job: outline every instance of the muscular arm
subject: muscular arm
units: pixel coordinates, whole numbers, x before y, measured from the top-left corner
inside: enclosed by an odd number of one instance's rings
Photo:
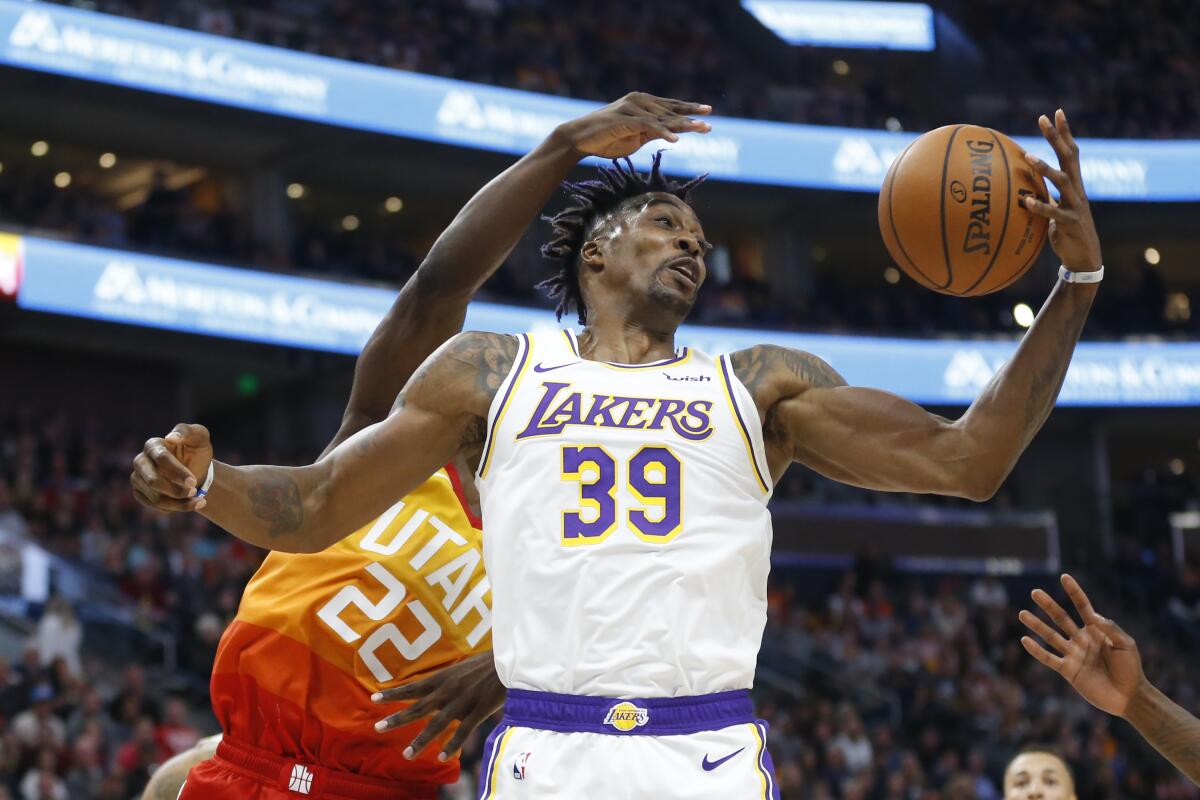
[[[461,329],[470,298],[506,258],[547,200],[580,158],[564,131],[559,128],[536,148],[480,189],[439,237],[412,278],[404,286],[394,304],[372,334],[358,359],[350,398],[337,434],[327,447],[322,458],[355,433],[384,419],[408,378],[433,350]]]
[[[1015,353],[958,421],[937,416],[898,396],[879,390],[851,387],[823,360],[806,353],[765,345],[732,354],[730,363],[759,406],[771,469],[777,480],[793,459],[832,479],[876,490],[944,494],[982,500],[992,497],[1052,410],[1097,287],[1059,282]]]
[[[271,466],[234,467],[217,461],[214,482],[201,513],[216,524],[249,543],[265,548],[294,552],[318,552],[374,518],[458,454],[477,459],[486,433],[484,425],[493,396],[511,367],[518,347],[512,337],[486,333],[463,333],[448,341],[417,370],[398,398],[391,416],[354,434],[312,465],[295,468]]]
[[[1143,686],[1132,698],[1124,716],[1156,750],[1182,772],[1194,783],[1200,786],[1200,720],[1175,703],[1148,682],[1144,682]]]

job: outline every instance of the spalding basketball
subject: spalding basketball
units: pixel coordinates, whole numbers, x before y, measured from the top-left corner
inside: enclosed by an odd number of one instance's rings
[[[894,161],[884,180],[878,202],[878,221],[886,247],[900,268],[918,283],[940,292],[960,296],[984,295],[1010,285],[1026,272],[1042,250],[1047,236],[1047,220],[1025,209],[1023,196],[1031,194],[1044,202],[1049,201],[1045,184],[1024,158],[1024,150],[1006,136],[988,128],[963,124],[942,127],[920,136]]]

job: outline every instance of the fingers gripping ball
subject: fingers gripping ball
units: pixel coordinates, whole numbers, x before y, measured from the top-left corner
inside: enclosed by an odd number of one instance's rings
[[[988,128],[971,125],[951,125],[928,132],[911,143],[893,163],[883,182],[878,205],[878,220],[885,245],[898,266],[915,281],[940,293],[972,297],[993,292],[1012,284],[1028,270],[1045,245],[1048,221],[1024,208],[1023,196],[1031,194],[1044,202],[1049,201],[1045,185],[1024,158],[1024,150],[1006,136]]]

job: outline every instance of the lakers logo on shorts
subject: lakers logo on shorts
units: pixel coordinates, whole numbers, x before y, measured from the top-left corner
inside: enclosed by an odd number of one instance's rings
[[[628,732],[647,723],[649,719],[649,710],[627,702],[620,702],[609,709],[603,721],[604,725],[610,725],[620,732]]]

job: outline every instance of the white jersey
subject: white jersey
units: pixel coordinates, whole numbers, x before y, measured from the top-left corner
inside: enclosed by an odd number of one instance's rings
[[[751,686],[766,618],[766,594],[772,531],[767,505],[771,492],[759,417],[748,391],[733,374],[727,357],[714,358],[686,347],[670,359],[643,365],[619,365],[582,359],[572,332],[521,335],[517,359],[490,408],[487,440],[477,476],[485,525],[484,558],[493,591],[493,644],[499,677],[507,687],[568,694],[636,698],[701,695]]]

